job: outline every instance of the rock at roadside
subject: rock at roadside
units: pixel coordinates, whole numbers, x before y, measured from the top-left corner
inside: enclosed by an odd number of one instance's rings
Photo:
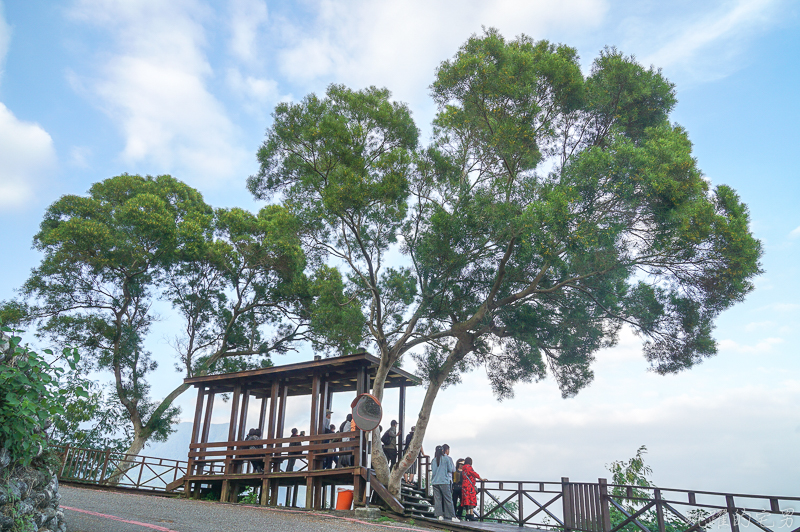
[[[368,507],[370,508],[362,507],[357,507],[355,510],[355,517],[362,519],[376,519],[380,518],[381,514],[380,508],[376,507]]]

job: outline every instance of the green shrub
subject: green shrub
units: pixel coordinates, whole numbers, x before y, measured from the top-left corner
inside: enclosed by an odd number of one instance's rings
[[[58,387],[59,380],[66,370],[48,363],[42,356],[26,347],[20,345],[21,337],[14,335],[16,331],[4,326],[0,335],[0,447],[7,447],[13,461],[25,466],[47,449],[47,441],[45,431],[54,416],[64,414],[62,397],[69,392]],[[79,359],[76,349],[64,349],[63,360],[74,370]],[[79,386],[74,392],[81,397],[87,393]],[[51,350],[44,350],[47,354],[52,355]]]

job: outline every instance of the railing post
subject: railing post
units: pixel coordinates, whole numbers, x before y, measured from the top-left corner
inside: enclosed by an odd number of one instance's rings
[[[726,495],[727,510],[730,522],[731,532],[739,532],[738,515],[735,505],[734,498],[732,495]]]
[[[666,532],[665,529],[664,513],[663,510],[661,493],[660,489],[656,488],[654,490],[654,496],[656,509],[657,521],[659,532]]]
[[[63,476],[66,466],[68,457],[71,449],[71,445],[67,444],[65,447],[63,458],[62,466],[58,475],[59,479]]]
[[[518,524],[521,528],[523,525],[523,483],[519,481],[518,486]]]
[[[478,517],[479,521],[483,522],[484,510],[484,498],[485,488],[485,484],[481,479],[480,484],[481,482],[480,493],[479,511],[479,515]]]
[[[608,492],[607,479],[599,478],[598,480],[600,493],[601,521],[601,530],[604,532],[608,532],[611,530],[610,511],[610,506]]]
[[[569,479],[568,477],[561,477],[562,487],[562,502],[564,526],[564,532],[570,532],[574,527],[573,517],[574,515],[573,503],[571,495]]]
[[[98,480],[98,483],[102,483],[104,482],[108,464],[110,456],[110,449],[105,450],[105,455],[100,477]]]

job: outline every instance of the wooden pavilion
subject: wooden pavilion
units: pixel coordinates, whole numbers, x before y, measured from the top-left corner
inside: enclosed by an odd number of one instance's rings
[[[353,485],[356,504],[364,503],[367,456],[366,436],[360,431],[326,434],[324,429],[326,410],[330,409],[334,393],[351,393],[353,398],[370,390],[380,360],[365,352],[352,355],[323,359],[317,357],[312,361],[240,372],[189,378],[184,382],[198,388],[197,400],[184,489],[186,496],[199,497],[202,492],[219,490],[221,501],[234,502],[242,489],[249,486],[259,491],[261,505],[278,505],[278,489],[286,487],[285,506],[296,506],[298,486],[306,485],[306,508],[321,508],[329,495],[332,501],[336,485]],[[306,436],[286,437],[285,427],[287,396],[309,396],[311,400],[310,423]],[[215,397],[220,394],[230,394],[231,411],[227,441],[208,442]],[[402,436],[405,430],[404,422],[406,387],[420,384],[417,378],[399,368],[392,368],[386,380],[385,388],[399,388],[398,434]],[[258,425],[263,439],[245,441],[248,411],[253,400],[257,401],[259,410]],[[326,457],[351,457],[347,466],[325,469]],[[298,463],[302,467],[295,471],[281,471],[283,463]],[[384,412],[385,419],[391,418]]]

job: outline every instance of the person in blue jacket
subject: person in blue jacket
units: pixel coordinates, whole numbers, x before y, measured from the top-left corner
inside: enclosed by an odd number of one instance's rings
[[[453,475],[455,468],[452,460],[449,456],[450,449],[449,445],[445,444],[437,447],[432,462],[432,477],[431,482],[434,499],[434,515],[440,520],[448,519],[454,522],[460,521],[455,515],[452,497],[452,487]]]

